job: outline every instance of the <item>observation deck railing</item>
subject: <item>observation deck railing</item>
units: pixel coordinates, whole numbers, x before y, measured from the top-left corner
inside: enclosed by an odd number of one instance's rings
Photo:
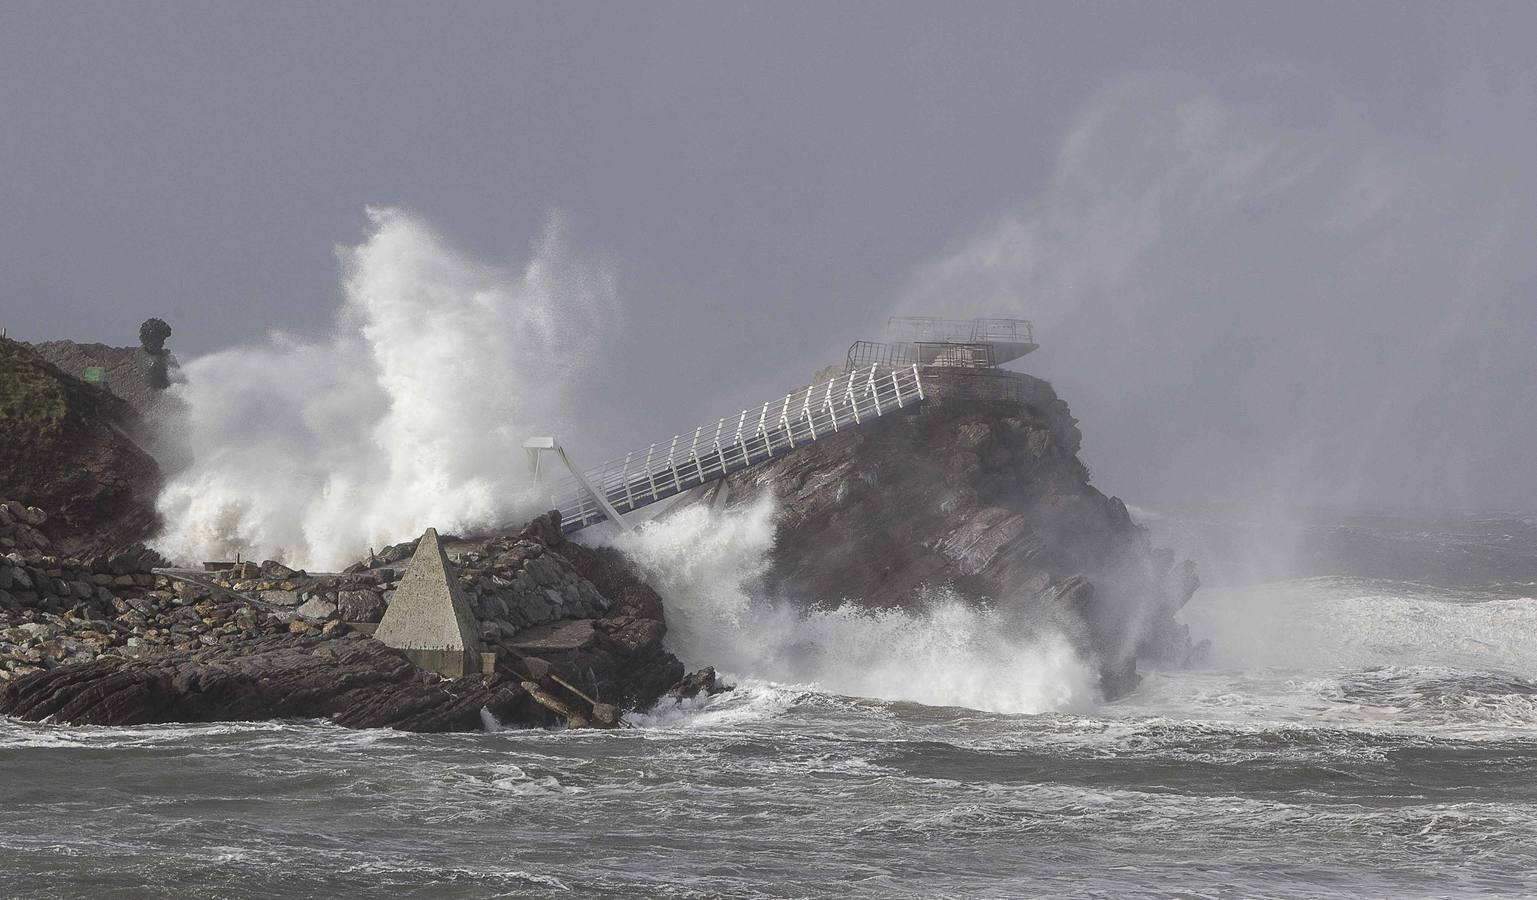
[[[927,317],[889,317],[888,322],[888,336],[895,341],[951,343],[1033,343],[1033,325],[1030,321],[1021,319],[983,318],[962,320]]]
[[[995,345],[991,343],[921,342],[892,344],[866,341],[858,341],[851,345],[846,357],[845,370],[852,371],[874,365],[889,368],[903,367],[916,364],[921,368],[934,367],[957,368],[994,368],[996,364]]]

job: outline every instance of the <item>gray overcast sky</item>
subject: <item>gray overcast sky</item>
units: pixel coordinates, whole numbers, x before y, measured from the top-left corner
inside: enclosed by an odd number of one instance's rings
[[[182,359],[285,331],[318,336],[332,329],[341,294],[336,248],[367,236],[366,205],[412,209],[470,256],[518,267],[556,215],[575,249],[613,263],[627,328],[579,396],[591,414],[577,432],[586,446],[622,451],[626,433],[647,441],[789,388],[898,311],[1033,316],[1044,348],[1023,367],[1051,377],[1082,420],[1097,481],[1134,502],[1275,492],[1309,502],[1537,507],[1534,225],[1537,221],[1537,4],[1361,3],[759,4],[27,3],[0,1],[0,320],[13,336],[132,343],[146,315],[167,317]]]

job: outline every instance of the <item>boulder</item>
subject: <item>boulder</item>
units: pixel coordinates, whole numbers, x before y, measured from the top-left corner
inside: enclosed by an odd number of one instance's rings
[[[260,564],[259,571],[260,577],[267,580],[278,581],[289,579],[296,575],[296,571],[279,562],[272,560],[266,560]]]
[[[593,620],[589,620],[563,621],[534,627],[520,633],[510,643],[511,648],[522,654],[539,656],[573,651],[591,647],[597,639]]]
[[[337,612],[337,604],[320,597],[316,597],[309,600],[298,607],[296,611],[300,616],[311,619],[328,619]]]
[[[591,708],[590,722],[593,726],[599,728],[617,728],[621,722],[620,710],[615,705],[604,703],[594,703]]]
[[[619,619],[602,620],[608,639],[607,644],[623,655],[630,656],[640,655],[660,650],[666,627],[659,621],[652,619],[637,619],[624,617]]]
[[[700,694],[713,695],[731,690],[730,687],[720,682],[714,667],[707,667],[690,674],[669,688],[668,695],[678,699],[692,699]]]
[[[633,583],[620,588],[612,599],[609,613],[614,616],[625,616],[662,621],[664,617],[662,597],[653,589],[644,583]]]
[[[380,621],[387,607],[380,595],[372,591],[360,591],[343,591],[338,594],[336,606],[342,620],[350,622],[375,623]]]

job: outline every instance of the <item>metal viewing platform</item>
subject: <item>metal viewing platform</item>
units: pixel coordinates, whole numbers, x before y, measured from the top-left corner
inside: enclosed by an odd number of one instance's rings
[[[888,320],[888,340],[884,342],[857,341],[850,347],[846,361],[846,371],[872,365],[983,369],[996,368],[1038,349],[1033,339],[1033,324],[1022,319],[989,319],[955,320],[925,317],[893,317]]]
[[[1030,344],[1034,349],[1032,322],[1021,319],[987,318],[960,320],[926,317],[898,317],[888,318],[888,333],[893,340],[932,343],[1011,343]]]

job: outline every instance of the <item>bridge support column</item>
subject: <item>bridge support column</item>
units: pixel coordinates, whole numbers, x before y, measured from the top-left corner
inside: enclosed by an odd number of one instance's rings
[[[539,481],[540,467],[540,455],[543,450],[555,453],[573,477],[594,500],[610,520],[623,531],[630,531],[634,528],[613,505],[606,496],[595,488],[591,482],[578,467],[574,465],[560,444],[551,436],[529,438],[524,445],[535,482]]]

